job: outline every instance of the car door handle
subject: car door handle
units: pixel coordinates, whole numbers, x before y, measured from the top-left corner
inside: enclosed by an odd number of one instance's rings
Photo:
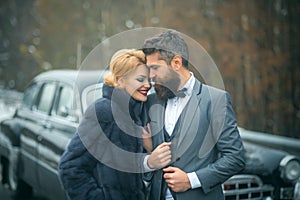
[[[40,134],[37,138],[37,139],[40,143],[43,139],[43,138]]]
[[[43,122],[43,124],[42,124],[45,129],[51,129],[52,127],[52,125],[48,122]]]

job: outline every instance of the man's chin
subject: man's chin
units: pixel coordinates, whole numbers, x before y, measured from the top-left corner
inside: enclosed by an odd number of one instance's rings
[[[175,97],[174,93],[168,88],[164,86],[159,84],[155,84],[154,88],[156,92],[157,96],[158,99],[163,100],[167,100],[167,99]]]

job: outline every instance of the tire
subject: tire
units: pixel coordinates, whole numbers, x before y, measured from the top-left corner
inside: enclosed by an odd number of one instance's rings
[[[14,152],[9,159],[9,162],[6,158],[3,167],[4,165],[3,171],[5,174],[5,180],[6,184],[8,184],[10,190],[12,191],[14,200],[28,200],[32,197],[33,193],[32,187],[21,179],[19,178],[20,165],[19,161],[18,152]]]
[[[9,159],[7,171],[8,175],[7,180],[9,187],[13,192],[16,191],[18,183],[18,166],[19,162],[18,157],[19,156],[18,152],[11,152]]]
[[[14,200],[27,200],[31,199],[32,195],[33,195],[33,191],[31,186],[30,186],[25,182],[23,180],[19,179],[17,183],[17,187],[14,195]]]
[[[2,158],[0,155],[0,183],[3,184],[4,184],[3,175],[3,169]]]
[[[0,179],[3,186],[8,186],[8,160],[6,158],[2,157],[1,156],[0,163],[0,177],[1,177]]]

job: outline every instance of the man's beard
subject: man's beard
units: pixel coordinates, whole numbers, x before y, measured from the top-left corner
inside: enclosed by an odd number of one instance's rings
[[[159,84],[155,84],[155,86],[154,86],[157,96],[157,98],[161,100],[165,100],[175,97],[175,94],[168,88],[164,86]]]
[[[177,90],[180,83],[180,79],[177,73],[171,69],[170,68],[169,72],[166,77],[162,83],[156,83],[154,87],[155,90],[157,95],[158,99],[162,100],[166,100],[175,97],[175,94],[174,94]]]

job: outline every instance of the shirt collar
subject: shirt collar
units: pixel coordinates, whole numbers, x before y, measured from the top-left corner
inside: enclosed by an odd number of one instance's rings
[[[191,76],[183,87],[179,89],[181,89],[186,88],[187,90],[185,92],[186,95],[191,96],[195,82],[195,78],[193,72],[190,72]]]

